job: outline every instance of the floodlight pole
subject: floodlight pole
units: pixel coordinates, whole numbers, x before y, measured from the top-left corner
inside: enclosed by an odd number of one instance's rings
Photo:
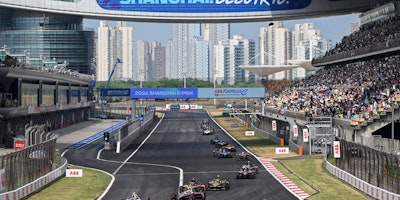
[[[186,73],[184,73],[184,88],[186,88]]]
[[[394,110],[395,112],[394,108],[394,104],[392,100],[391,105],[391,112],[392,110],[391,119],[391,150],[393,154],[395,153],[395,149],[394,144],[395,146],[394,139]]]
[[[216,87],[216,74],[214,74],[214,78],[213,76],[214,80],[213,84],[214,82],[214,91]],[[214,105],[216,105],[216,98],[214,98]],[[214,92],[215,94],[215,91]]]
[[[134,121],[135,121],[136,115],[136,109],[135,105],[136,103],[136,99],[132,99],[131,112],[131,120]]]

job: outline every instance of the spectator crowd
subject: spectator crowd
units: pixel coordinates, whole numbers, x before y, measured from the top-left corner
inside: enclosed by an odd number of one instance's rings
[[[327,66],[319,70],[314,74],[302,80],[293,82],[287,87],[282,87],[284,82],[264,81],[263,83],[266,88],[280,90],[280,92],[270,96],[266,100],[266,105],[282,109],[303,112],[308,116],[329,116],[348,119],[367,119],[372,118],[380,113],[392,108],[392,105],[400,101],[400,55],[394,54],[360,60],[356,60],[352,63]],[[377,43],[386,42],[389,44],[391,39],[400,39],[400,20],[399,16],[394,16],[382,21],[372,22],[361,27],[359,31],[343,38],[342,41],[326,54],[327,56],[339,53],[373,45]]]
[[[326,53],[325,56],[329,56],[332,55],[346,52],[358,49],[364,47],[368,47],[373,46],[380,43],[385,43],[386,48],[389,48],[392,41],[400,39],[400,15],[389,17],[389,18],[385,20],[373,22],[361,26],[359,30],[353,33],[348,36],[343,37],[340,43],[337,43],[335,47]]]

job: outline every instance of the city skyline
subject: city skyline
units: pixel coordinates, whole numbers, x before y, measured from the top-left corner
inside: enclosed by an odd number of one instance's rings
[[[137,53],[139,47],[137,46],[139,41],[154,42],[160,43],[161,45],[165,47],[169,46],[171,41],[178,39],[173,36],[176,31],[173,31],[174,24],[165,24],[145,23],[127,22],[127,26],[133,27],[133,53],[134,61],[133,65],[134,77],[135,81],[139,77],[138,67],[140,68],[139,58]],[[307,23],[312,24],[321,32],[321,36],[329,40],[332,40],[332,44],[339,42],[344,35],[350,34],[351,24],[359,20],[357,15],[349,15],[347,16],[340,16],[311,19],[307,19],[287,21],[282,21],[282,26],[289,31],[295,29],[297,25]],[[255,23],[233,23],[227,31],[231,38],[235,35],[243,35],[244,38],[256,41],[256,55],[260,50],[258,44],[261,29],[268,27],[268,22],[257,22]],[[185,73],[182,70],[174,69],[173,77],[169,73],[165,74],[170,78],[182,78],[182,72],[187,76],[194,77],[198,75]],[[98,26],[98,20],[92,20],[90,21],[84,20],[84,27],[93,26],[93,30],[97,30],[96,26]],[[329,24],[330,28],[335,27],[338,32],[342,31],[342,33],[337,33],[337,31],[329,31],[318,28],[318,26],[322,26]],[[335,33],[336,38],[334,39],[324,37],[325,33]],[[113,21],[107,21],[109,26],[113,26],[115,22]],[[202,71],[197,69],[192,69],[187,72]],[[341,28],[333,24],[339,23],[344,28]],[[199,26],[199,23],[195,23],[191,25]],[[209,68],[213,74],[214,68]],[[251,28],[242,28],[250,25]],[[166,69],[167,73],[169,68],[167,64]],[[203,35],[201,37],[207,38],[207,36]],[[171,66],[181,66],[176,64],[175,64]],[[162,30],[164,31],[155,31],[158,29]],[[176,73],[176,71],[181,71],[181,73]],[[211,72],[203,71],[207,74]],[[197,34],[206,34],[207,32]],[[238,27],[242,27],[239,30]],[[146,34],[142,33],[146,31]],[[176,50],[172,51],[176,53]],[[189,52],[186,49],[185,52]],[[189,66],[187,63],[185,66]],[[353,19],[355,17],[358,19]],[[209,79],[210,75],[208,75]]]
[[[283,26],[286,28],[294,29],[295,24],[312,23],[314,24],[314,28],[321,30],[321,34],[325,39],[332,40],[332,44],[334,45],[338,42],[340,42],[344,35],[350,35],[351,23],[359,21],[358,14],[353,14],[349,15],[345,15],[326,17],[283,21]],[[167,45],[168,40],[172,39],[172,27],[173,23],[160,23],[138,22],[127,22],[127,26],[133,27],[134,41],[142,40],[147,41],[159,41],[163,46]],[[269,20],[264,22],[231,23],[231,36],[239,34],[243,35],[249,39],[253,39],[257,41],[260,28],[268,26]],[[90,28],[97,30],[98,22],[99,20],[84,19],[84,26]],[[113,25],[114,21],[107,21]]]

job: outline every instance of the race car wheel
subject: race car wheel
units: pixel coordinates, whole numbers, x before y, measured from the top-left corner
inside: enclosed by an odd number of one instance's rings
[[[224,189],[227,190],[229,190],[230,189],[230,185],[226,185]]]

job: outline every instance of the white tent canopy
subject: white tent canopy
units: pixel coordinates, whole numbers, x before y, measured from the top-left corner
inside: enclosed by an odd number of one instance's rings
[[[299,65],[305,69],[305,70],[310,71],[317,71],[317,70],[322,68],[318,67],[314,67],[311,62],[311,60],[287,60],[288,63],[295,65]]]
[[[245,65],[243,66],[239,67],[243,69],[254,73],[261,77],[266,77],[269,75],[279,72],[289,70],[296,68],[301,67],[300,65]]]

